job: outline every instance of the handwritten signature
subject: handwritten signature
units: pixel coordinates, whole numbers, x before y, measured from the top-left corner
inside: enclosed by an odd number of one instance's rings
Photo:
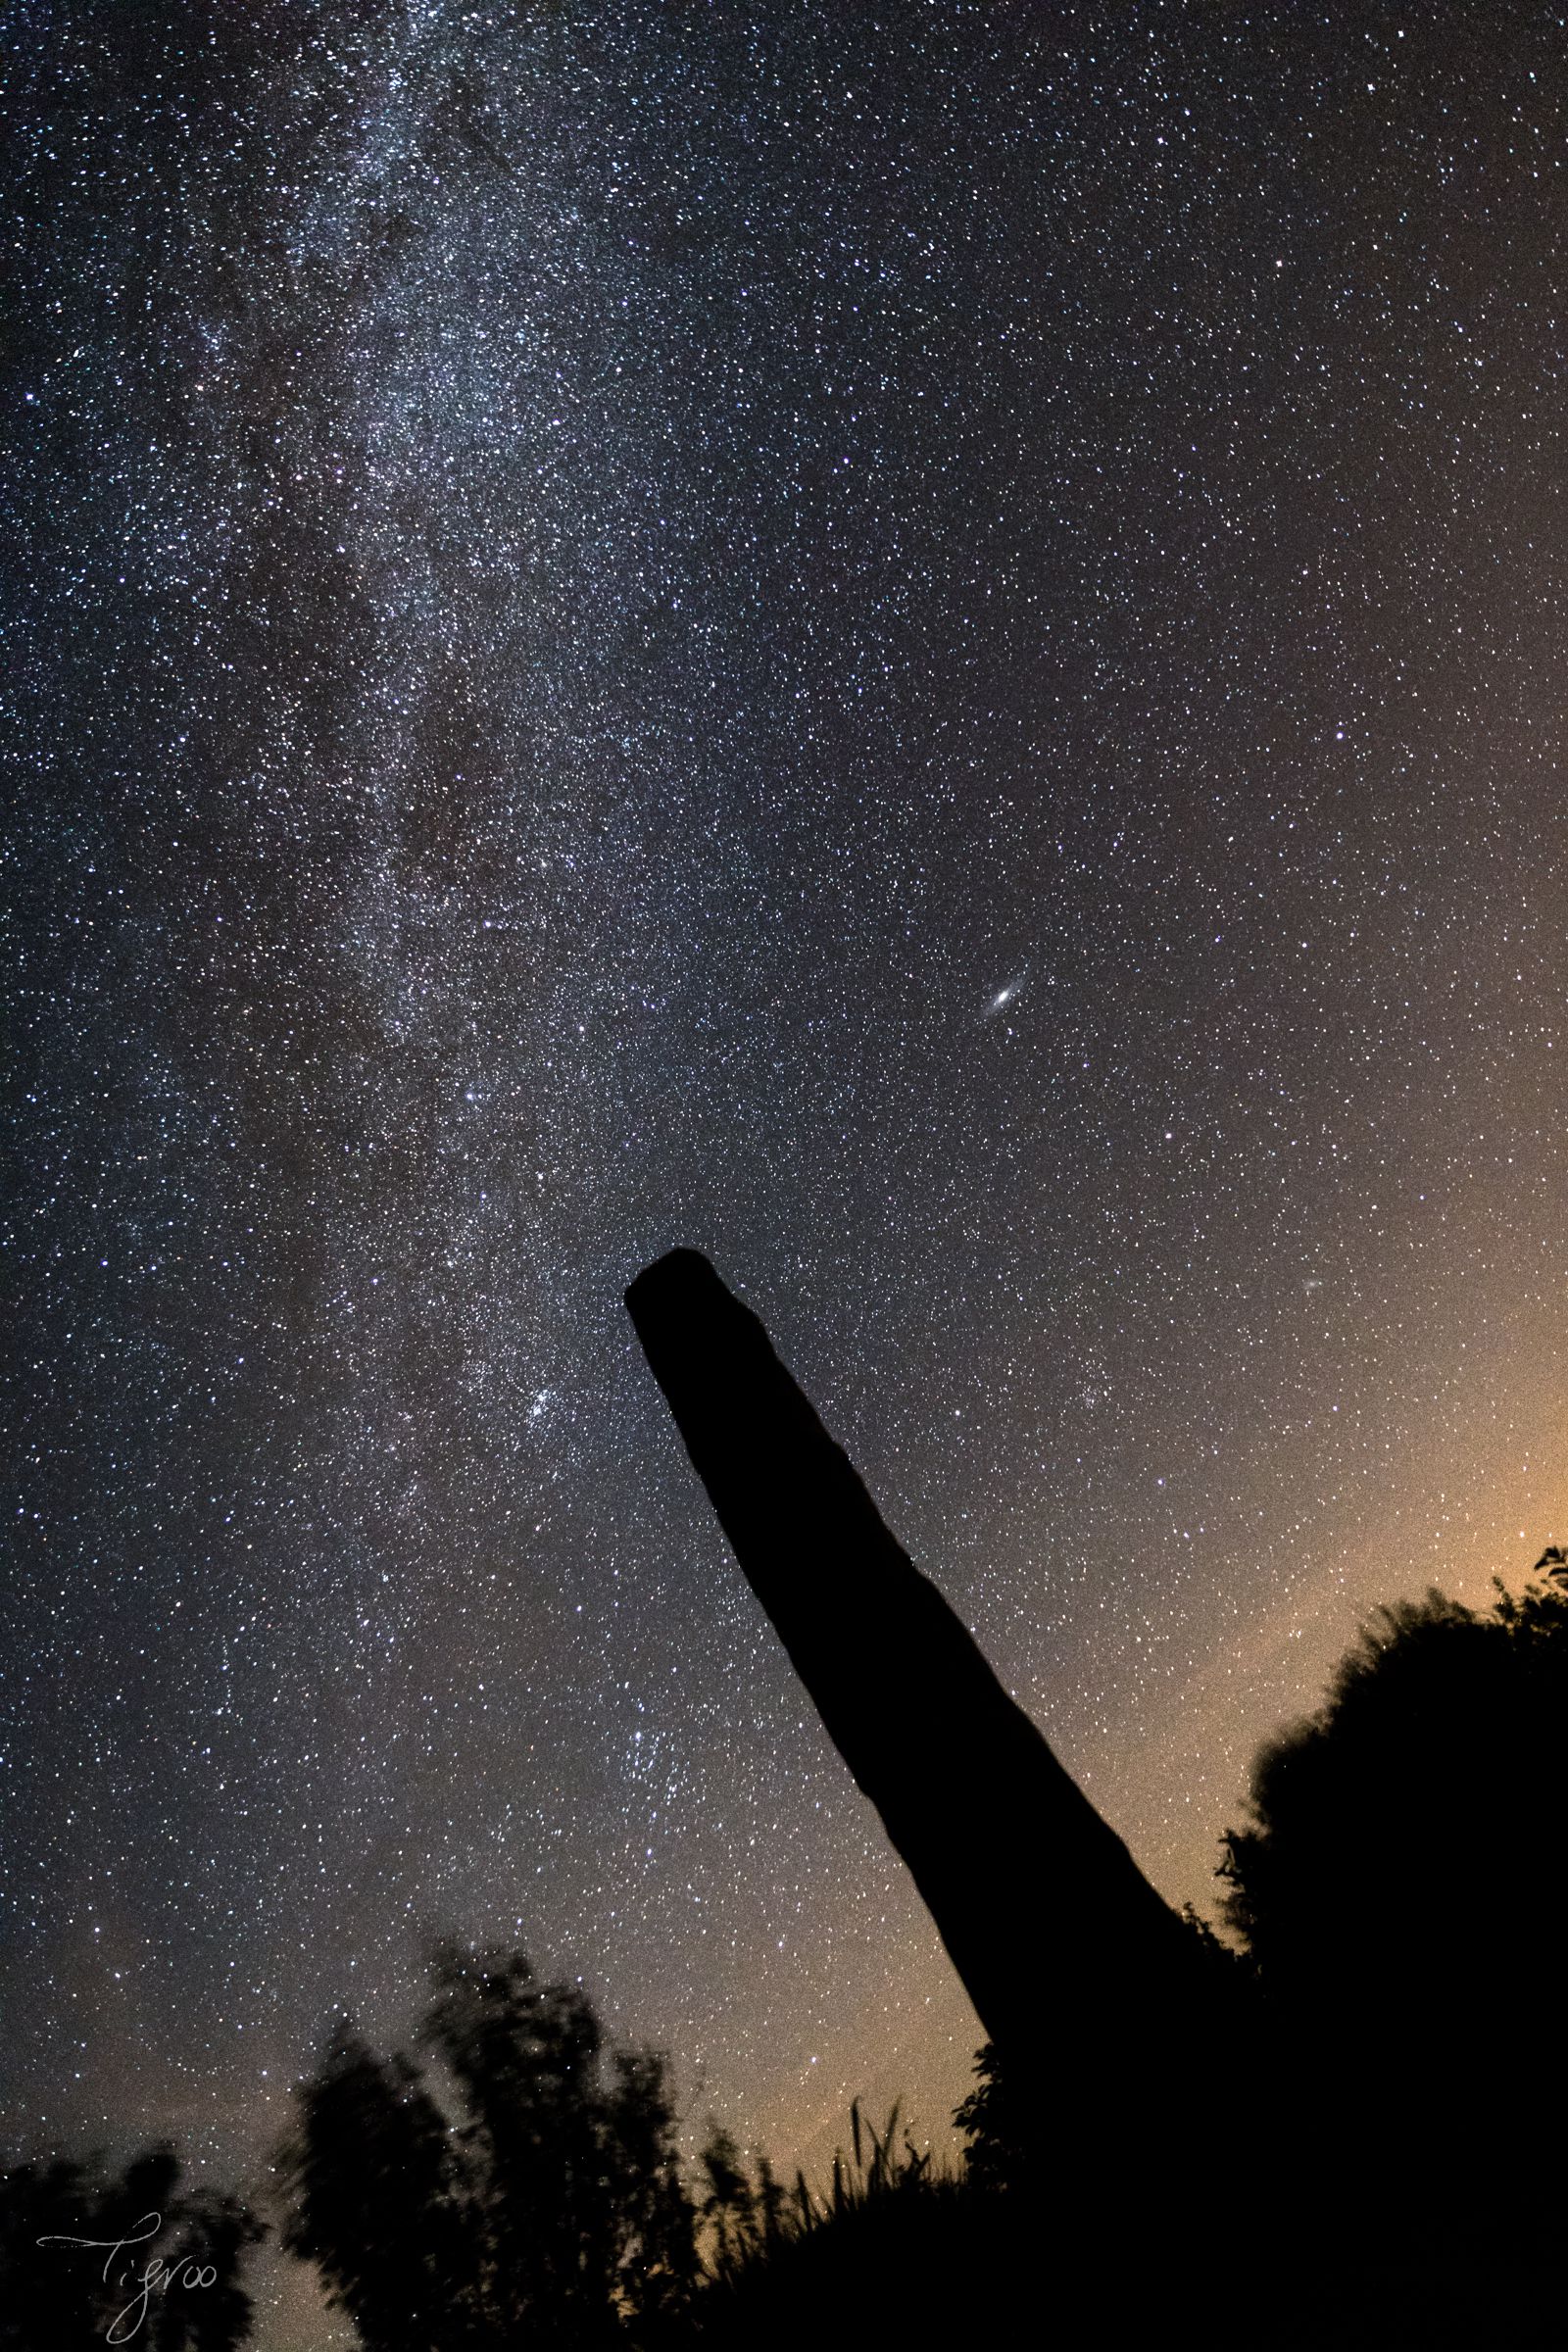
[[[139,2275],[129,2268],[121,2272],[116,2281],[119,2286],[132,2280],[138,2290],[110,2323],[105,2340],[112,2345],[126,2342],[135,2334],[146,2319],[151,2292],[156,2288],[213,2286],[217,2278],[216,2267],[185,2258],[172,2264],[153,2256]],[[55,2233],[39,2238],[38,2245],[57,2244],[107,2250],[102,2276],[107,2284],[115,2258],[127,2247],[145,2245],[162,2228],[162,2214],[154,2212],[139,2218],[131,2231],[113,2241]]]

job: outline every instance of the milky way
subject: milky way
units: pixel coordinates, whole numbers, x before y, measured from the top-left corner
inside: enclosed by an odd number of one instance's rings
[[[1312,1697],[1369,1606],[1436,1580],[1479,1599],[1568,1519],[1562,1434],[1565,38],[1552,9],[881,6],[28,5],[9,9],[9,217],[24,287],[5,350],[13,484],[6,540],[11,1313],[1,2084],[12,2146],[127,2145],[167,2129],[217,2175],[255,2183],[331,2009],[404,2034],[435,1932],[506,1939],[591,1985],[613,2029],[670,2048],[683,2100],[792,2159],[830,2147],[853,2093],[906,2096],[937,2134],[978,2036],[927,1922],[724,1550],[633,1343],[620,1291],[664,1247],[697,1244],[759,1311],[908,1544],[1167,1894],[1200,1901],[1257,1738]],[[290,2287],[264,2341],[325,2344],[331,2330]]]

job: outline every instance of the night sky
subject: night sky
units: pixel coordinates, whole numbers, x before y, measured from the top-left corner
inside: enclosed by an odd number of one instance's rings
[[[543,1972],[584,1977],[612,2030],[670,2049],[683,2111],[818,2163],[858,2092],[940,2134],[980,2034],[928,1922],[732,1562],[634,1341],[621,1290],[662,1249],[697,1245],[756,1309],[909,1546],[1164,1892],[1201,1904],[1257,1739],[1307,1706],[1371,1605],[1437,1582],[1478,1603],[1568,1525],[1563,1322],[1568,25],[1556,7],[839,5],[392,0],[16,0],[2,12],[8,75],[4,748],[9,1271],[0,2091],[9,2152],[176,2136],[212,2178],[254,2183],[334,2008],[406,2037],[437,1932],[522,1943]],[[298,2282],[266,2323],[287,2352],[333,2339]]]

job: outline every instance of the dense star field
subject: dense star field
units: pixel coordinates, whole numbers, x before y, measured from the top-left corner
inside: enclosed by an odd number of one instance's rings
[[[1562,1433],[1568,29],[1557,7],[739,5],[20,0],[9,9],[6,672],[10,1306],[0,2087],[10,2152],[176,2135],[214,2177],[255,2184],[332,2010],[406,2035],[436,1931],[509,1941],[591,1986],[611,2027],[671,2050],[683,2111],[816,2162],[859,2091],[941,2134],[979,2035],[927,1918],[808,1709],[690,1473],[620,1301],[641,1264],[690,1242],[755,1305],[906,1541],[1165,1893],[1201,1903],[1257,1738],[1305,1706],[1374,1602],[1523,1573],[1568,1518]],[[332,2332],[290,2284],[263,2341],[314,2346]]]

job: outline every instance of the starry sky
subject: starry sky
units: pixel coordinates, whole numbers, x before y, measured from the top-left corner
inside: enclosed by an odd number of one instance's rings
[[[438,1931],[522,1943],[545,1972],[584,1977],[612,2031],[669,2048],[684,2108],[808,2163],[829,2152],[856,2091],[940,2134],[979,2035],[931,1928],[729,1558],[632,1337],[621,1290],[662,1249],[696,1244],[759,1311],[887,1513],[1164,1892],[1201,1904],[1257,1739],[1305,1707],[1372,1604],[1437,1582],[1476,1602],[1568,1526],[1562,1347],[1568,25],[1555,6],[1448,7],[456,0],[9,0],[4,681],[8,1296],[0,2094],[10,2152],[173,2134],[216,2177],[255,2181],[333,2008],[406,2035]],[[308,2294],[270,2286],[263,2341],[286,2352],[334,2340]]]

